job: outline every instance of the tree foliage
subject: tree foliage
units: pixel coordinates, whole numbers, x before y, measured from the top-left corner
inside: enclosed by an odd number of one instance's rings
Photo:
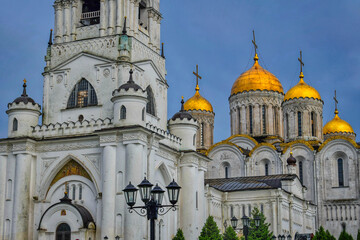
[[[339,240],[354,240],[352,236],[345,231],[345,228],[341,233],[339,237]]]
[[[239,238],[238,238],[236,233],[232,227],[230,225],[228,228],[227,226],[225,233],[223,235],[223,240],[239,240]]]
[[[269,229],[270,224],[266,222],[266,219],[263,213],[259,211],[259,209],[258,208],[254,208],[251,214],[250,221],[249,231],[248,240],[260,240],[258,239],[267,240],[272,240],[272,236],[273,234]],[[259,216],[260,218],[260,223],[259,227],[256,227],[254,218],[256,217],[254,216]]]
[[[313,239],[311,240],[336,240],[336,238],[330,234],[330,233],[327,229],[325,232],[325,230],[321,225],[320,228],[316,232]]]
[[[208,217],[199,237],[199,240],[221,240],[222,238],[220,234],[220,230],[219,230],[217,225],[212,216],[210,216]]]
[[[357,240],[360,240],[360,230],[359,228],[357,236]]]
[[[179,228],[177,231],[176,235],[175,236],[172,240],[185,240],[185,239],[182,229]]]

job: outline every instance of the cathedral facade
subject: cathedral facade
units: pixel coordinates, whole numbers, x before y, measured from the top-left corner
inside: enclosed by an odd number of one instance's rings
[[[46,64],[43,74],[43,101],[41,106],[27,94],[27,84],[24,80],[22,94],[8,105],[8,137],[0,140],[0,194],[0,226],[0,238],[5,240],[16,239],[88,239],[135,239],[149,239],[149,226],[146,219],[128,211],[123,190],[129,182],[137,184],[145,178],[164,189],[174,178],[182,188],[177,211],[172,211],[156,219],[156,239],[171,239],[178,228],[182,228],[187,239],[197,239],[207,216],[212,215],[223,232],[231,217],[249,216],[255,207],[264,213],[274,235],[304,233],[314,233],[321,224],[337,237],[344,226],[354,237],[360,224],[359,146],[355,141],[355,133],[350,125],[339,117],[339,111],[335,108],[335,118],[323,126],[323,101],[318,91],[307,84],[301,70],[299,83],[285,93],[279,80],[271,73],[261,67],[256,52],[253,66],[235,81],[229,95],[231,133],[229,138],[218,143],[213,142],[215,112],[210,102],[203,97],[198,82],[193,97],[179,104],[180,111],[168,120],[167,103],[168,83],[166,79],[165,59],[160,42],[160,0],[56,0],[54,4],[55,14],[55,25],[50,37],[45,60]],[[238,224],[237,232],[242,233],[242,223]],[[164,203],[170,200],[165,196]],[[196,77],[201,78],[196,70]]]

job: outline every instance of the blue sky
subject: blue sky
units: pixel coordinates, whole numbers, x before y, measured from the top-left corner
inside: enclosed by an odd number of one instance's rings
[[[340,117],[349,122],[358,134],[360,127],[360,108],[356,104],[360,102],[360,55],[360,13],[360,1],[336,0],[319,1],[307,0],[298,1],[276,0],[161,0],[162,24],[162,40],[165,44],[166,65],[168,74],[167,79],[169,84],[168,101],[168,112],[169,118],[180,109],[179,103],[182,95],[187,99],[194,95],[195,78],[192,74],[197,63],[203,78],[200,82],[200,93],[212,103],[215,113],[215,142],[229,137],[230,133],[228,97],[233,83],[240,74],[251,67],[253,54],[252,37],[252,30],[255,29],[257,42],[259,47],[260,64],[278,77],[286,91],[298,82],[299,68],[298,58],[300,48],[303,52],[305,81],[318,90],[324,101],[324,124],[333,118],[334,104],[333,95],[336,88],[339,101]],[[54,16],[53,15],[52,0],[41,0],[31,1],[4,1],[0,10],[0,64],[1,97],[0,106],[0,138],[7,137],[7,104],[21,94],[23,77],[29,80],[28,94],[42,104],[42,72],[45,65],[44,58],[48,39],[49,29],[53,27]]]

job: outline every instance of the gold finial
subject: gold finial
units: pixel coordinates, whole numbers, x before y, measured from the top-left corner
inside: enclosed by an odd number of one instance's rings
[[[25,78],[23,81],[26,85],[27,81]]]
[[[68,194],[67,190],[68,186],[68,184],[69,183],[65,182],[65,190],[64,194],[67,195]]]
[[[303,79],[304,78],[303,69],[304,64],[302,60],[302,52],[300,49],[300,58],[298,58],[298,60],[300,63],[300,77],[299,75],[300,79]]]
[[[333,100],[334,98],[335,104],[335,114],[337,115],[339,113],[337,108],[338,100],[336,96],[336,91],[335,89],[335,94]]]
[[[182,96],[182,100],[184,100],[184,96]]]
[[[292,144],[290,147],[290,155],[293,155],[292,148]]]
[[[199,91],[199,87],[198,80],[203,78],[199,75],[198,69],[198,65],[196,65],[196,72],[193,72],[193,73],[196,77],[196,86],[195,90],[198,91]]]

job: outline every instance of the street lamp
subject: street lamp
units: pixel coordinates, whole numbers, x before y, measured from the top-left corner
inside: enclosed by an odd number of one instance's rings
[[[243,233],[245,237],[245,240],[249,239],[248,238],[249,230],[248,232],[249,228],[249,218],[245,215],[240,219],[242,219],[243,227]]]
[[[276,240],[276,236],[274,234],[272,237],[272,240]]]
[[[286,236],[285,238],[285,235],[282,235],[281,238],[281,240],[285,240]]]
[[[145,205],[141,206],[134,206],[136,203],[136,198],[138,189],[129,182],[129,184],[123,191],[125,196],[126,202],[129,207],[129,211],[130,213],[134,212],[143,217],[147,216],[148,220],[150,220],[150,240],[155,240],[155,221],[159,215],[165,215],[171,208],[174,212],[176,209],[176,204],[178,200],[181,187],[173,180],[167,187],[168,194],[171,205],[162,205],[163,197],[165,192],[157,183],[155,187],[145,178],[138,186],[140,190],[141,199]],[[140,211],[135,210],[140,208]],[[166,211],[165,208],[169,208]]]
[[[115,240],[120,240],[120,238],[121,237],[117,236],[116,235]]]
[[[260,226],[261,219],[259,215],[256,215],[254,219],[255,225],[257,228]]]
[[[231,221],[231,224],[234,230],[236,229],[238,223],[238,219],[234,216],[233,216],[230,221]]]
[[[287,237],[287,240],[291,240],[292,238],[293,237],[289,234]]]

